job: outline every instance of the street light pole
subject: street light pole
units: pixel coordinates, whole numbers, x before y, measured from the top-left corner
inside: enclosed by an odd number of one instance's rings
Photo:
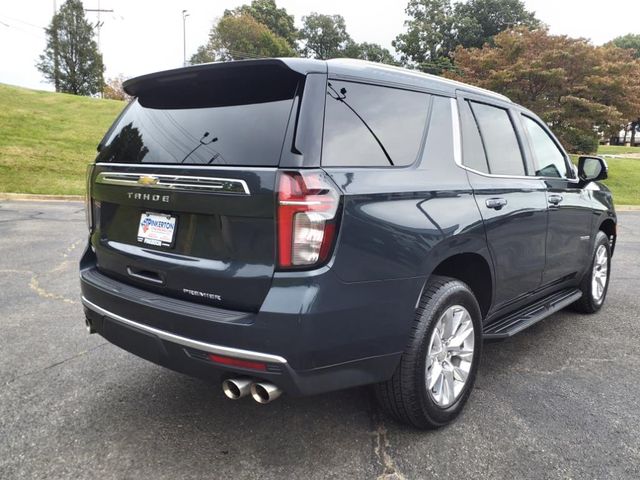
[[[182,10],[183,26],[183,67],[187,67],[186,54],[186,19],[189,15],[186,10]]]

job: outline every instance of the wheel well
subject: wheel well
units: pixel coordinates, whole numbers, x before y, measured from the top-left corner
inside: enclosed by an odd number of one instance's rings
[[[600,224],[599,230],[605,233],[609,239],[610,243],[611,251],[612,255],[615,247],[616,231],[616,225],[612,219],[606,219]]]
[[[492,294],[492,283],[491,272],[488,264],[482,256],[472,253],[465,253],[452,256],[441,262],[434,270],[433,274],[455,278],[462,281],[467,284],[474,294],[479,304],[483,317],[486,315],[491,304]]]
[[[602,223],[599,228],[599,230],[603,231],[609,238],[616,235],[616,227],[614,222],[610,219],[605,219]]]

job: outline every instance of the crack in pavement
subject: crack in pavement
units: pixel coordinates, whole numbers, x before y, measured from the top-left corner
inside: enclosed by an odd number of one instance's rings
[[[630,359],[636,360],[640,362],[640,357],[629,353],[623,353],[623,357],[609,358],[588,358],[568,360],[562,365],[555,369],[549,370],[544,370],[536,368],[520,367],[511,368],[511,371],[525,374],[554,375],[570,369],[578,369],[582,370],[586,366],[597,364],[602,364],[613,363],[621,361],[626,361]]]
[[[69,254],[73,252],[78,246],[79,245],[83,242],[83,239],[79,239],[71,244],[66,250],[64,254],[63,252],[63,257],[65,258],[69,256]]]
[[[34,273],[33,271],[29,270],[6,269],[5,269],[0,269],[0,273],[14,274],[18,274],[33,275]]]
[[[77,300],[70,299],[62,295],[51,292],[41,286],[38,278],[48,274],[54,274],[62,272],[69,264],[69,260],[63,260],[62,262],[51,269],[41,273],[37,273],[30,270],[2,269],[0,273],[15,274],[20,274],[31,275],[29,282],[29,288],[42,298],[61,301],[68,304],[80,304]],[[66,258],[82,243],[83,239],[75,240],[62,254],[62,258]]]
[[[393,458],[389,452],[390,443],[387,435],[387,431],[379,408],[376,403],[370,400],[371,419],[374,430],[371,434],[374,438],[374,454],[378,462],[383,467],[383,472],[377,476],[377,480],[405,480],[404,474],[400,473]]]
[[[39,296],[46,299],[58,300],[68,304],[78,304],[79,302],[75,300],[70,299],[62,295],[51,292],[41,287],[37,278],[37,275],[33,275],[30,280],[29,287]],[[50,272],[44,272],[47,273],[51,273],[58,270],[58,266]]]
[[[5,386],[7,386],[22,378],[46,371],[47,370],[51,369],[88,354],[110,343],[105,341],[106,342],[101,343],[86,350],[81,351],[69,357],[59,361],[53,363],[44,367],[21,374],[5,382]]]

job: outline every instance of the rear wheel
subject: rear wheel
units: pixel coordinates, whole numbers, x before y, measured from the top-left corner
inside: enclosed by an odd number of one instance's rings
[[[591,266],[584,276],[579,287],[583,294],[581,298],[572,305],[572,308],[583,313],[594,313],[598,311],[604,303],[608,289],[610,272],[611,252],[610,242],[605,232],[599,231],[596,236],[592,258]]]
[[[376,396],[383,410],[399,421],[420,428],[437,428],[450,422],[460,413],[469,396],[475,380],[481,349],[481,314],[477,301],[467,285],[453,278],[434,276],[426,286],[418,307],[408,346],[395,373],[391,379],[375,386]]]

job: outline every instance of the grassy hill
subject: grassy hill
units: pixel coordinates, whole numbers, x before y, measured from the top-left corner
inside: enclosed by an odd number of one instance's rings
[[[45,194],[83,194],[86,164],[93,160],[96,154],[96,146],[114,119],[124,106],[123,102],[32,90],[0,84],[0,192],[40,193]],[[640,158],[612,158],[610,155],[625,156],[630,153],[640,153],[640,148],[616,147],[602,147],[600,153],[609,154],[607,159],[610,169],[610,178],[605,182],[613,190],[617,204],[640,205]]]
[[[0,84],[0,192],[10,192],[52,194],[83,194],[85,189],[84,180],[86,165],[95,158],[97,145],[106,131],[125,104],[119,101],[96,99],[65,94],[37,91]]]

